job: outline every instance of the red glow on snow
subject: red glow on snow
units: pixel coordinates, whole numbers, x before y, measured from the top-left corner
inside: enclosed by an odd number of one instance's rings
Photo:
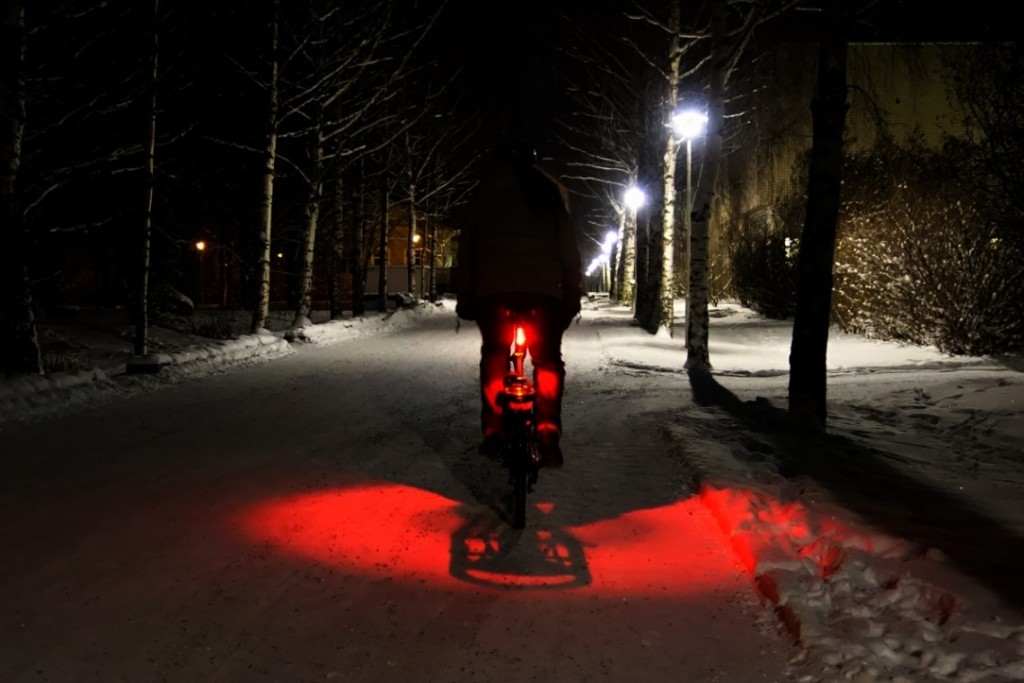
[[[281,550],[324,564],[363,574],[387,577],[397,567],[406,575],[437,580],[445,577],[451,536],[462,522],[457,510],[458,504],[434,493],[411,487],[392,484],[379,484],[308,493],[267,502],[245,513],[243,521],[246,532],[259,540],[268,541]]]
[[[721,576],[734,576],[739,568],[716,523],[695,496],[663,507],[628,512],[620,516],[572,527],[558,527],[548,522],[558,503],[538,496],[527,516],[527,528],[517,532],[491,511],[471,508],[435,493],[400,484],[384,483],[313,492],[270,500],[242,512],[241,527],[255,541],[268,544],[284,555],[336,568],[354,575],[390,578],[420,585],[449,589],[474,585],[492,588],[529,590],[531,595],[693,595],[721,582]]]
[[[701,492],[701,500],[714,515],[737,555],[751,576],[759,574],[758,564],[797,556],[812,562],[821,578],[828,578],[840,567],[845,558],[845,548],[857,548],[869,553],[884,550],[878,546],[881,538],[843,524],[820,513],[812,515],[808,509],[798,502],[782,502],[751,489],[704,487]]]
[[[530,591],[530,595],[676,596],[701,593],[745,569],[750,579],[758,579],[760,563],[797,555],[815,563],[821,576],[827,577],[841,565],[847,547],[871,549],[880,539],[844,526],[834,520],[814,517],[798,502],[780,502],[754,490],[704,487],[699,494],[666,506],[631,511],[615,517],[567,527],[552,524],[558,501],[535,493],[525,530],[514,530],[494,512],[480,506],[469,506],[429,491],[393,483],[376,483],[302,494],[270,500],[244,511],[240,519],[243,531],[255,541],[268,544],[284,556],[329,566],[356,576],[387,578],[429,587],[453,589],[472,585],[493,589]]]

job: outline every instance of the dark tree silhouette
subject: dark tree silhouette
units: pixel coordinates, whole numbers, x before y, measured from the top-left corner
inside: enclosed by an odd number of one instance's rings
[[[40,374],[43,370],[35,325],[27,259],[30,245],[26,232],[17,184],[26,116],[26,83],[25,69],[26,31],[24,5],[18,0],[7,2],[0,37],[0,146],[0,255],[0,298],[0,360],[5,374],[33,373]]]
[[[842,145],[846,113],[848,108],[846,74],[847,48],[845,33],[846,19],[843,0],[825,2],[817,71],[818,75],[812,102],[812,146],[810,158],[807,205],[798,264],[797,303],[790,359],[789,412],[796,424],[823,430],[826,422],[826,362],[832,293],[834,257],[839,210],[843,149]]]

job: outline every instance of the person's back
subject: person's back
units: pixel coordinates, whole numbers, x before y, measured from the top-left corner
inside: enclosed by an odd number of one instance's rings
[[[489,454],[500,448],[501,413],[498,399],[507,365],[509,330],[503,310],[510,306],[528,306],[536,311],[531,356],[537,372],[538,394],[535,419],[547,467],[560,467],[561,401],[565,369],[561,357],[561,336],[579,310],[582,293],[579,250],[566,196],[560,185],[533,164],[532,153],[513,146],[502,149],[485,171],[484,177],[457,220],[461,229],[458,264],[459,277],[457,314],[463,319],[476,320],[482,335],[481,368],[482,428],[484,440],[480,450]]]
[[[546,175],[525,159],[500,155],[484,170],[484,177],[458,219],[462,230],[459,255],[460,293],[467,299],[480,299],[492,294],[510,292],[533,292],[562,300],[566,293],[566,285],[579,271],[579,257],[574,227],[559,187]],[[571,283],[574,295],[579,293],[579,281]]]

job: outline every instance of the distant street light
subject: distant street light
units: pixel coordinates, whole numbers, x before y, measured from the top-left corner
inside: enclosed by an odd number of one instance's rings
[[[205,283],[204,262],[203,255],[207,247],[205,240],[197,240],[194,245],[197,254],[198,264],[198,270],[197,277],[198,281],[197,306],[204,304],[204,291]]]
[[[602,248],[603,276],[603,284],[610,294],[611,289],[610,266],[610,262],[613,251],[618,240],[618,234],[616,230],[610,230],[606,235]]]
[[[593,258],[585,272],[586,277],[592,276],[597,269],[601,268],[601,288],[610,288],[610,283],[608,267],[611,253],[618,239],[617,231],[613,230],[609,230],[606,234],[604,241],[601,244],[600,252]]]
[[[690,279],[690,239],[692,215],[692,192],[691,188],[692,166],[692,139],[702,134],[707,122],[707,117],[704,113],[694,110],[685,110],[675,114],[671,119],[672,128],[676,136],[686,141],[687,159],[686,170],[686,200],[684,210],[684,239],[685,287],[687,295],[687,301],[684,307],[684,346],[688,346],[688,332]]]

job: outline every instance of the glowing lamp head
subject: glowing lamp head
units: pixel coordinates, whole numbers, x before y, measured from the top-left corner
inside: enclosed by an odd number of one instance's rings
[[[639,188],[635,186],[630,186],[626,191],[624,197],[625,204],[630,210],[635,211],[644,205],[646,198],[644,192]]]
[[[671,126],[676,135],[681,139],[688,140],[698,136],[701,134],[707,121],[707,116],[700,112],[693,110],[687,110],[677,113],[672,117]]]

